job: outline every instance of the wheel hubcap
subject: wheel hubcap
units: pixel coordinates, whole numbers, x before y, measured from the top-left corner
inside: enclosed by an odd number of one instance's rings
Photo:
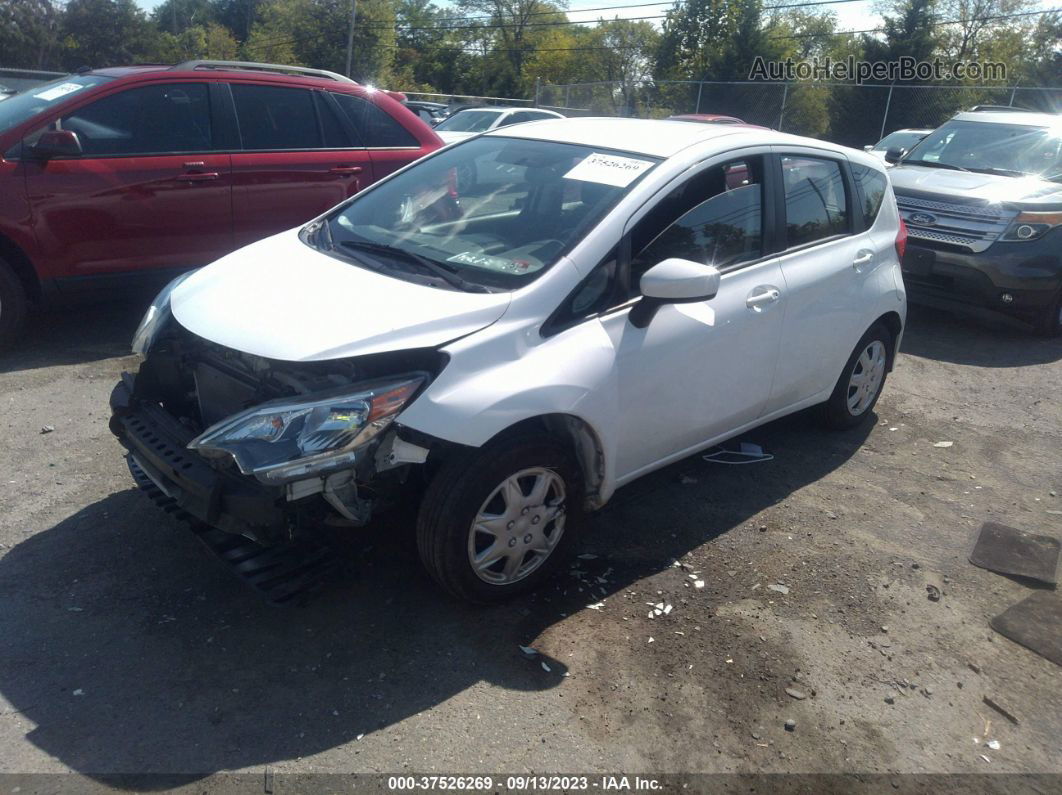
[[[857,416],[865,412],[877,396],[884,378],[887,359],[885,346],[880,340],[873,340],[863,351],[857,359],[851,373],[847,393],[847,406],[852,415]]]
[[[482,581],[497,585],[508,585],[522,580],[542,565],[556,547],[563,533],[565,524],[564,501],[566,496],[564,480],[555,472],[544,468],[529,468],[513,474],[494,489],[481,507],[470,529],[468,539],[468,557],[473,570]]]

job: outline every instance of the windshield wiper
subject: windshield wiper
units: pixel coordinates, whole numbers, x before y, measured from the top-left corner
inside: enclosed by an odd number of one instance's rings
[[[412,263],[418,266],[423,270],[441,279],[454,288],[469,292],[487,293],[491,291],[483,285],[466,280],[461,277],[452,269],[419,254],[389,245],[365,241],[343,240],[340,244],[346,248],[360,249],[399,257],[408,263]]]
[[[953,170],[957,170],[965,172],[970,172],[970,169],[960,166],[948,163],[937,161],[901,161],[902,164],[916,165],[921,166],[939,168],[944,168]]]
[[[983,173],[999,174],[1009,176],[1019,176],[1017,177],[1027,176],[1026,172],[1018,170],[995,167],[985,167],[987,168],[972,169],[970,170]]]

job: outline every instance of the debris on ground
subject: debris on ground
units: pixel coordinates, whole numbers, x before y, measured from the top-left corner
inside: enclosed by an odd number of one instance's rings
[[[717,446],[702,456],[702,459],[710,463],[737,465],[762,462],[773,460],[774,456],[765,452],[761,446],[747,442],[741,442],[735,447]]]
[[[1057,584],[1057,572],[1062,546],[1062,542],[1050,536],[1033,534],[994,522],[984,522],[968,561],[977,566],[1000,574],[1030,578],[1051,585]]]
[[[541,666],[544,671],[548,673],[552,671],[550,667],[546,662],[542,661]]]
[[[938,602],[941,598],[941,590],[937,586],[927,583],[926,588],[928,599],[933,602]]]
[[[796,721],[793,719],[787,719],[784,724],[785,731],[793,732],[797,725]]]
[[[990,620],[990,626],[997,632],[1062,667],[1062,599],[1050,591],[1042,590],[1031,595]]]
[[[530,659],[534,659],[538,656],[538,652],[533,648],[520,645],[518,647],[525,658]]]
[[[601,610],[604,606],[604,601],[587,605],[587,609],[597,610]]]
[[[771,590],[785,595],[789,593],[789,589],[787,586],[780,584],[771,584],[767,586]]]
[[[694,587],[699,590],[704,588],[705,584],[704,580],[698,579],[694,581]]]
[[[785,690],[786,694],[793,698],[797,700],[803,700],[807,697],[804,692],[788,686]]]
[[[55,427],[51,425],[43,425],[40,430],[40,434],[47,434],[55,431]]]
[[[948,448],[952,447],[954,443],[951,441],[940,441],[936,442],[932,445],[936,448]]]
[[[1015,725],[1019,725],[1019,719],[1011,712],[988,695],[984,695],[983,698],[983,702],[1000,714],[1013,724]]]
[[[993,739],[987,742],[988,747],[993,750],[999,750],[1001,746],[998,740]]]

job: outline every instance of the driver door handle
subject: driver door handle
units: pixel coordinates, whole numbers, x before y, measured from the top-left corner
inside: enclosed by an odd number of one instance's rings
[[[746,301],[746,306],[751,309],[759,310],[768,305],[778,301],[781,296],[781,292],[776,288],[771,287],[767,288],[761,288],[749,294]]]
[[[340,165],[331,168],[329,173],[345,175],[353,175],[362,173],[364,167],[358,166]]]

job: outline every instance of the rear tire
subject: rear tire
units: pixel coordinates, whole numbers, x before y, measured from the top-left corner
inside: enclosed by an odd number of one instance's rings
[[[826,426],[833,429],[842,430],[853,428],[863,423],[872,414],[887,377],[893,342],[892,334],[884,325],[877,323],[867,331],[856,345],[843,370],[828,401],[823,406],[823,421]]]
[[[494,603],[534,589],[565,564],[584,517],[584,489],[578,463],[563,445],[539,434],[503,437],[480,449],[455,454],[443,463],[425,492],[417,522],[417,545],[421,560],[431,576],[451,595],[476,603]]]
[[[1034,329],[1038,335],[1050,338],[1062,335],[1062,292],[1060,292],[1049,306],[1045,308],[1037,318],[1034,324]]]
[[[0,258],[0,348],[4,348],[14,341],[21,329],[27,313],[28,303],[23,285],[14,271],[4,260]]]

